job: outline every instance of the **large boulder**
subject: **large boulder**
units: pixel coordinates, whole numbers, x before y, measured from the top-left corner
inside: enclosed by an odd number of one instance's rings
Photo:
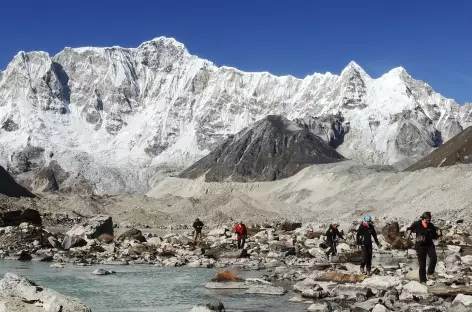
[[[73,237],[77,236],[88,239],[93,239],[97,238],[103,234],[107,234],[112,235],[114,234],[113,229],[113,222],[111,216],[105,215],[97,215],[67,232],[67,235]]]
[[[77,299],[63,295],[53,290],[41,287],[21,276],[11,273],[6,273],[4,278],[0,282],[0,311],[11,312],[22,312],[26,311],[31,312],[90,312],[92,311]]]
[[[387,243],[391,245],[392,248],[396,249],[405,250],[413,247],[413,242],[401,236],[400,229],[398,222],[393,222],[388,224],[383,228],[382,229],[382,234],[384,237]]]
[[[141,242],[145,242],[146,240],[141,231],[133,228],[129,230],[120,235],[117,239],[118,241],[131,240],[135,240]]]
[[[0,215],[0,224],[3,226],[18,226],[22,223],[26,222],[35,225],[42,226],[42,219],[40,213],[36,210],[30,208],[23,210],[17,210],[2,212]]]

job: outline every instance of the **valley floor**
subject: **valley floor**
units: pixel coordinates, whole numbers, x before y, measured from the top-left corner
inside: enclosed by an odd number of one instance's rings
[[[193,180],[170,177],[159,182],[145,195],[94,196],[45,194],[39,199],[16,199],[3,197],[0,205],[5,211],[17,207],[38,209],[42,214],[46,213],[45,221],[48,226],[62,225],[66,213],[70,219],[90,216],[101,213],[110,214],[119,227],[142,227],[165,228],[169,226],[190,225],[196,217],[202,218],[205,223],[215,225],[241,220],[248,224],[258,224],[284,219],[304,221],[314,221],[335,220],[349,222],[360,218],[367,213],[381,219],[414,220],[424,211],[431,211],[435,217],[446,219],[468,218],[472,196],[470,189],[472,178],[472,165],[460,165],[443,168],[430,168],[414,172],[398,172],[390,167],[361,165],[348,161],[335,164],[310,166],[292,177],[274,182],[240,183],[227,182],[221,183],[207,183],[200,179]]]

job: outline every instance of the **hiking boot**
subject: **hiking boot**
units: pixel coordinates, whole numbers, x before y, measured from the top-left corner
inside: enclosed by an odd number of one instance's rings
[[[364,268],[361,267],[360,270],[361,273],[364,274],[365,274],[365,272]]]
[[[364,273],[368,276],[371,276],[372,275],[371,271],[366,271],[366,273]]]

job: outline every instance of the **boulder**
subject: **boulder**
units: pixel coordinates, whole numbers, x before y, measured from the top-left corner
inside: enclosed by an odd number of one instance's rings
[[[293,231],[297,229],[302,227],[302,223],[298,222],[293,222],[286,220],[279,225],[279,229],[282,231]]]
[[[349,298],[356,298],[358,294],[362,294],[367,299],[374,296],[374,294],[371,289],[363,286],[352,284],[340,284],[335,286],[331,289],[331,293],[337,296],[345,296]]]
[[[105,234],[114,235],[113,228],[113,222],[111,216],[105,215],[98,215],[77,226],[66,233],[67,235],[72,236],[77,236],[81,237],[85,239],[94,239],[99,237],[100,235]]]
[[[460,303],[467,307],[471,307],[472,309],[472,296],[470,295],[458,294],[455,298],[452,303],[452,305]]]
[[[398,277],[394,276],[374,276],[368,278],[363,281],[362,281],[361,285],[367,287],[374,289],[388,289],[394,287],[395,287],[401,284],[401,280]]]
[[[330,303],[326,302],[319,302],[313,304],[308,307],[308,311],[313,312],[329,312],[333,311],[333,310]]]
[[[58,239],[53,236],[49,236],[48,239],[48,241],[52,248],[62,248],[61,244],[58,240]]]
[[[58,311],[65,312],[90,312],[92,311],[77,299],[65,296],[53,290],[38,286],[32,282],[21,276],[11,273],[6,273],[4,277],[0,282],[0,311],[13,312],[27,311],[30,312],[54,312]],[[42,302],[41,306],[37,305],[36,302]]]
[[[96,275],[108,275],[115,274],[116,272],[112,270],[98,269],[94,270],[91,274]]]
[[[371,312],[387,312],[389,311],[384,305],[380,304],[376,304],[372,310]]]
[[[63,248],[61,249],[68,250],[71,248],[78,247],[82,247],[86,245],[87,245],[87,243],[83,238],[82,236],[73,236],[65,235],[67,236],[64,236],[61,246]]]
[[[391,245],[392,248],[397,249],[405,250],[413,247],[413,242],[401,236],[400,229],[398,222],[393,222],[386,225],[386,226],[382,228],[382,234],[386,242]]]
[[[135,240],[141,242],[145,242],[146,240],[141,231],[133,228],[129,230],[120,235],[117,239],[118,241],[131,240]]]
[[[109,234],[104,234],[100,235],[97,239],[99,242],[103,243],[108,244],[114,241],[114,236]]]
[[[191,312],[224,312],[225,310],[225,308],[222,302],[212,302],[214,303],[210,303],[203,305],[197,305],[193,307],[190,311]]]

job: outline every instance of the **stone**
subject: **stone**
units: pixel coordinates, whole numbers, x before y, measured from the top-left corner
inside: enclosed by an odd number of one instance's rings
[[[470,295],[458,294],[454,299],[452,303],[452,305],[459,303],[460,303],[467,307],[472,307],[472,296]]]
[[[374,298],[362,302],[358,302],[354,303],[353,307],[355,308],[359,308],[366,311],[370,311],[379,303],[380,299],[376,298]]]
[[[375,295],[374,294],[370,288],[358,285],[352,284],[339,284],[335,286],[329,291],[334,295],[337,296],[345,296],[349,298],[356,298],[358,294],[360,294],[364,295],[367,299],[372,297]]]
[[[128,240],[135,240],[141,242],[145,242],[146,240],[141,231],[133,228],[129,230],[118,236],[117,240],[123,242],[121,241]]]
[[[39,311],[48,312],[90,312],[92,311],[77,299],[63,295],[53,290],[38,286],[24,277],[11,273],[6,273],[4,277],[0,282],[0,303],[1,301],[0,309],[1,311],[16,312],[24,311],[33,312]],[[38,309],[36,302],[42,302],[42,309]],[[20,306],[16,305],[21,302]]]
[[[102,235],[98,236],[97,240],[102,243],[109,244],[113,242],[114,240],[114,236],[109,234],[100,234]]]
[[[62,247],[59,241],[53,236],[49,236],[48,239],[48,241],[52,248],[60,248]]]
[[[158,237],[151,237],[147,239],[147,243],[154,246],[161,246],[162,242],[163,242],[162,238]]]
[[[452,252],[457,253],[459,253],[462,249],[462,247],[461,246],[453,245],[447,245],[447,249]]]
[[[77,236],[81,237],[85,239],[94,239],[99,237],[100,235],[105,234],[114,235],[113,228],[113,222],[111,216],[105,215],[97,215],[72,229],[66,233],[69,236]]]
[[[390,288],[395,287],[401,284],[401,280],[398,277],[394,276],[374,276],[368,278],[361,282],[361,285],[367,287],[375,289],[386,289]]]
[[[311,288],[306,289],[302,291],[302,297],[304,298],[308,298],[317,300],[325,298],[329,296],[329,293],[323,290],[323,288],[318,285],[316,285]]]
[[[412,299],[414,296],[419,297],[427,297],[428,293],[428,287],[416,281],[412,281],[402,286],[402,292],[399,297],[400,300]]]
[[[21,261],[31,261],[32,259],[32,257],[30,253],[24,250],[21,251],[14,256],[16,256],[16,260]]]
[[[297,229],[302,227],[302,223],[298,222],[293,222],[286,220],[279,225],[279,230],[284,231],[293,231]]]
[[[54,263],[49,266],[52,268],[63,268],[66,266],[62,263]]]
[[[115,274],[116,272],[112,270],[98,269],[94,270],[91,274],[96,275],[108,275]]]
[[[415,269],[410,271],[405,275],[405,279],[407,280],[414,281],[419,281],[419,270],[417,269]]]
[[[203,305],[197,305],[193,307],[190,311],[191,312],[225,312],[225,308],[222,302],[212,302],[214,303],[210,303]]]
[[[82,247],[88,244],[87,243],[82,237],[83,236],[73,236],[65,235],[64,237],[61,245],[63,250],[68,250],[71,248],[78,247]]]
[[[372,310],[371,312],[385,312],[389,311],[384,305],[380,304],[376,304]]]
[[[313,312],[332,312],[333,310],[330,303],[326,302],[318,302],[313,304],[308,307],[308,311]]]

